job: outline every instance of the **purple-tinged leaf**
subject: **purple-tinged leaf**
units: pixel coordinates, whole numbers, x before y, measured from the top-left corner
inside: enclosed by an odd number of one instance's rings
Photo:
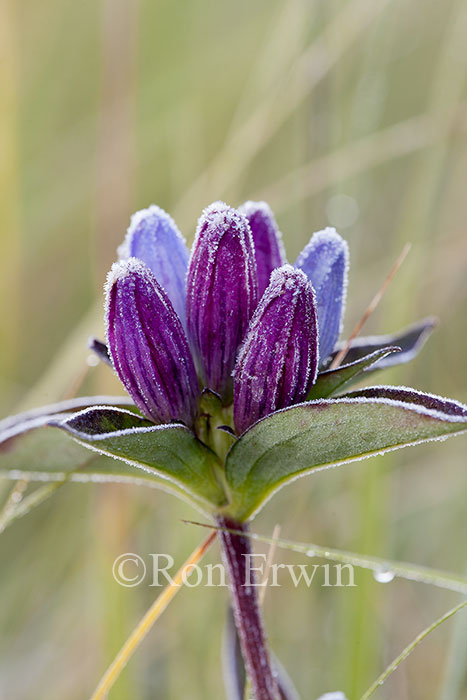
[[[91,336],[88,341],[88,348],[96,354],[100,361],[112,367],[112,361],[106,344],[95,337]]]
[[[400,448],[434,440],[443,440],[451,435],[467,431],[467,406],[435,396],[408,389],[382,387],[374,389],[376,396],[351,396],[306,402],[277,412],[257,422],[232,446],[226,462],[226,476],[232,500],[228,515],[238,520],[250,519],[276,490],[296,478],[327,468],[369,457]]]
[[[139,258],[148,266],[171,301],[185,328],[186,328],[186,278],[189,255],[185,240],[170,215],[158,206],[152,205],[148,208],[137,212],[133,215],[124,241],[118,250],[120,259],[125,260],[131,257]]]
[[[259,202],[247,201],[239,207],[240,213],[244,215],[250,224],[255,251],[258,279],[258,290],[260,299],[269,284],[271,272],[276,268],[282,266],[286,261],[281,235],[272,211],[266,202]]]
[[[237,432],[242,433],[254,422],[268,414],[304,399],[316,378],[318,362],[318,338],[314,292],[304,273],[288,264],[273,271],[270,283],[260,302],[250,324],[246,338],[239,352],[234,372],[234,421]]]
[[[131,258],[114,265],[109,275],[106,288],[106,311],[107,343],[114,367],[119,377],[135,403],[145,416],[158,423],[168,423],[175,419],[191,426],[195,419],[199,389],[196,373],[185,333],[169,299],[147,266],[139,260]]]
[[[378,370],[409,362],[417,355],[434,329],[438,324],[438,320],[433,317],[428,317],[395,334],[363,337],[359,337],[352,341],[345,358],[346,363],[357,361],[372,352],[387,346],[398,346],[402,351],[386,357],[372,369]],[[342,342],[337,344],[335,351],[329,359],[330,363],[335,356],[347,343]]]
[[[467,407],[460,402],[424,392],[419,391],[409,387],[399,386],[388,386],[380,385],[365,388],[346,393],[344,397],[353,398],[386,399],[411,404],[448,416],[467,418]]]
[[[18,435],[47,424],[53,417],[60,416],[64,417],[69,413],[82,409],[98,405],[107,405],[115,407],[123,407],[130,408],[133,403],[129,397],[121,396],[87,396],[85,397],[77,397],[38,408],[29,410],[13,416],[8,417],[0,421],[0,444],[5,443],[12,438]]]
[[[364,357],[351,363],[346,364],[332,370],[325,370],[319,373],[315,383],[311,388],[306,398],[310,400],[329,397],[342,389],[343,387],[362,379],[362,374],[371,369],[390,354],[400,352],[400,348],[396,347],[385,347],[371,353]]]
[[[189,267],[187,283],[187,315],[190,338],[198,356],[201,375],[206,387],[218,393],[225,399],[230,399],[232,390],[232,373],[238,348],[245,334],[250,320],[258,301],[258,287],[254,249],[250,228],[245,217],[222,202],[215,202],[204,211],[199,221]]]
[[[319,335],[319,345],[320,365],[324,364],[327,358],[334,349],[341,332],[346,295],[349,260],[348,245],[333,228],[327,228],[314,234],[308,244],[300,254],[294,266],[303,270],[312,284],[316,294]]]
[[[202,497],[187,494],[187,489],[179,486],[173,481],[169,481],[167,477],[162,477],[155,470],[146,468],[93,451],[71,438],[68,432],[43,425],[35,430],[31,424],[27,431],[8,440],[0,445],[0,478],[13,480],[24,479],[30,481],[64,483],[72,482],[81,483],[124,483],[161,489],[187,501],[205,513],[208,509]],[[49,421],[59,422],[70,418],[69,414],[59,414],[49,417]]]
[[[205,509],[223,504],[225,496],[214,475],[215,467],[218,463],[216,455],[200,442],[186,426],[179,424],[162,425],[156,426],[130,412],[120,409],[101,407],[95,407],[80,412],[64,420],[52,424],[66,431],[82,445],[101,454],[117,458],[163,479],[167,479],[190,496],[203,503]]]
[[[105,457],[90,451],[70,438],[68,434],[54,428],[42,425],[35,428],[31,426],[28,431],[17,435],[0,445],[0,477],[16,480],[24,478],[33,481],[61,481],[68,480],[81,482],[98,481],[128,481],[141,484],[157,480],[154,475],[110,457]],[[65,419],[70,414],[56,414],[51,420]]]

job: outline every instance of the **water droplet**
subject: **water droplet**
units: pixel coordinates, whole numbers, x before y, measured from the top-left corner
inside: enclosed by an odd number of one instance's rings
[[[387,569],[379,569],[374,571],[373,575],[375,580],[380,583],[389,583],[394,579],[395,575],[391,570]]]
[[[96,356],[98,355],[90,354],[87,358],[87,363],[89,367],[94,367],[98,365],[99,363],[99,358]]]
[[[308,549],[306,552],[306,556],[310,557],[314,557],[316,556],[316,552],[312,549]]]

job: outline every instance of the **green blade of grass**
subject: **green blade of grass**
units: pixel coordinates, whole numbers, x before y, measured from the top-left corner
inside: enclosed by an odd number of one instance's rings
[[[467,601],[463,601],[440,617],[422,631],[393,661],[374,682],[366,692],[362,695],[360,700],[368,700],[374,693],[377,689],[381,687],[388,678],[422,641],[442,624],[467,606]]]

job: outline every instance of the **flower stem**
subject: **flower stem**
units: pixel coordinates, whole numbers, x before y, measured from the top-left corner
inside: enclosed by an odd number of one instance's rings
[[[218,517],[218,525],[223,529],[218,531],[223,555],[230,576],[232,601],[234,616],[246,669],[251,682],[255,700],[278,700],[281,696],[272,668],[259,606],[255,578],[251,570],[249,557],[251,550],[247,524],[234,521],[223,517]],[[244,532],[245,536],[231,533],[226,530],[235,530]]]

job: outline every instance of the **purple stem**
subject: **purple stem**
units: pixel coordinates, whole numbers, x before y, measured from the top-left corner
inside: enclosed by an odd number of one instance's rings
[[[254,573],[250,569],[248,557],[251,553],[250,540],[248,536],[248,525],[231,520],[227,518],[219,517],[217,522],[220,527],[225,529],[219,531],[219,538],[225,563],[228,569],[230,578],[232,603],[234,616],[246,669],[251,682],[255,700],[277,700],[281,697],[275,676],[272,669],[257,596]],[[230,533],[226,529],[244,532],[246,536]]]

